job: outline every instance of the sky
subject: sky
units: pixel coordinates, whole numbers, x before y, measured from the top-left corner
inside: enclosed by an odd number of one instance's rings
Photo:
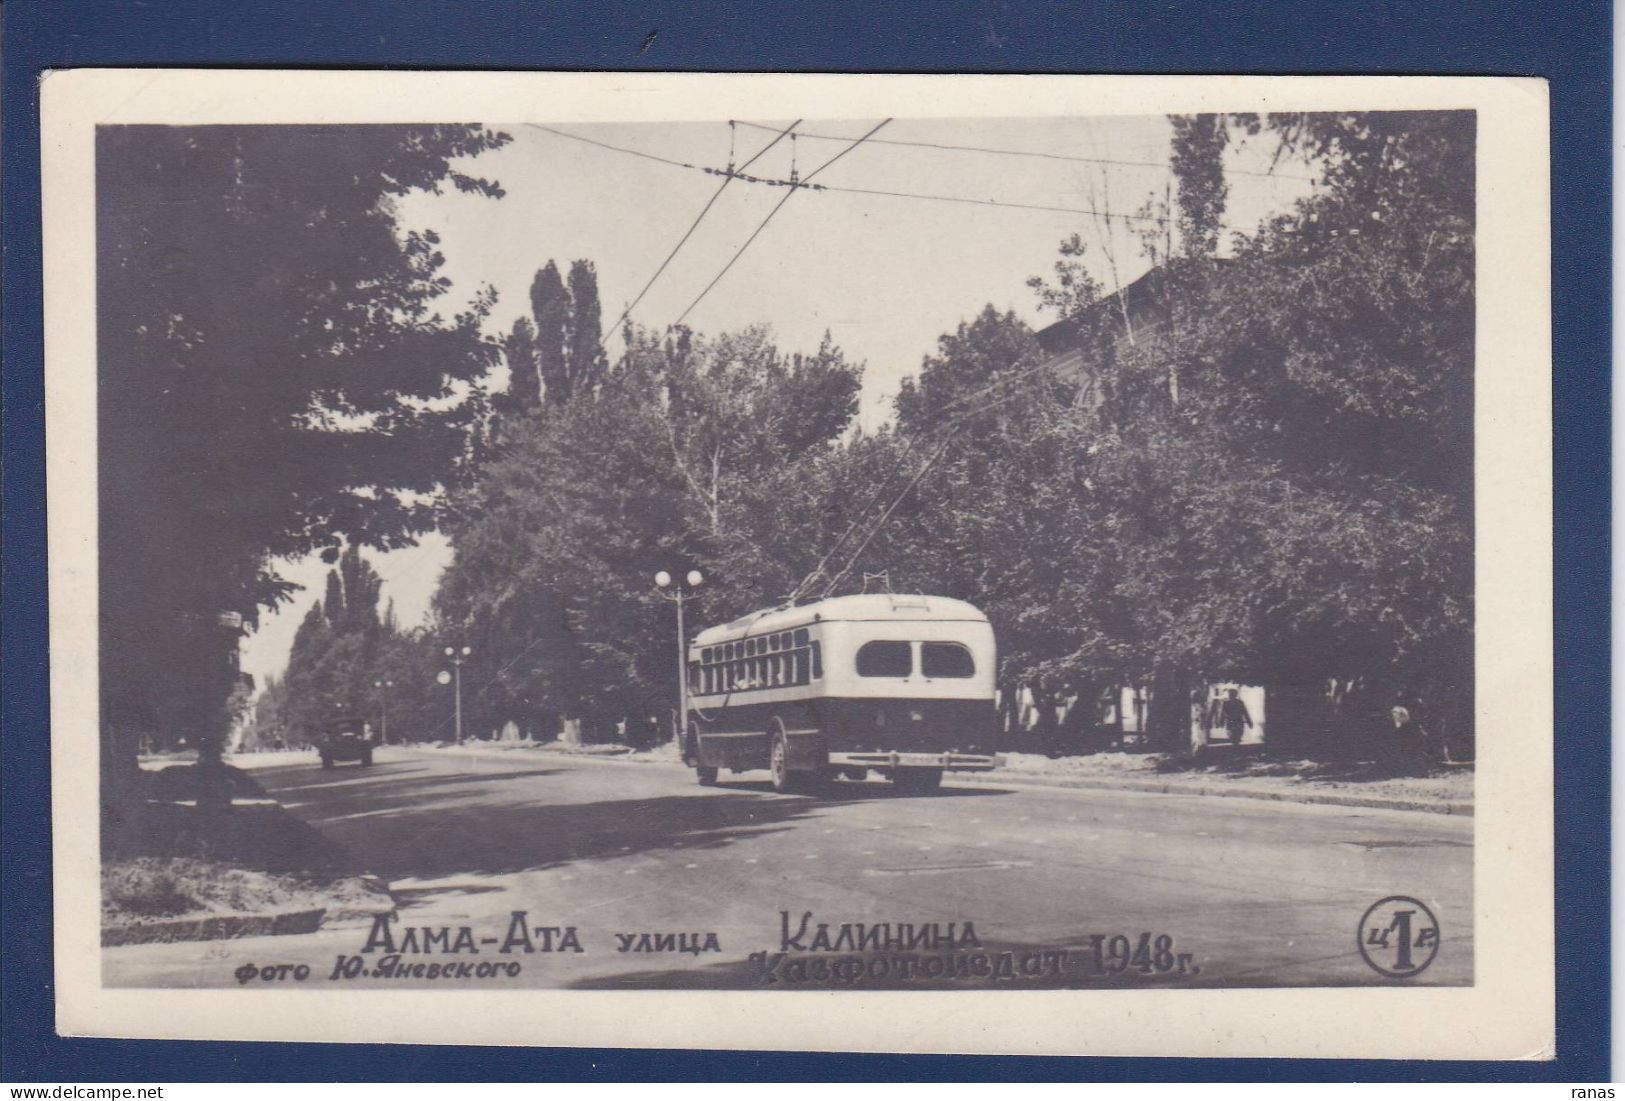
[[[741,165],[773,140],[791,119],[558,126],[489,122],[512,142],[457,167],[499,181],[507,193],[498,200],[454,191],[406,196],[397,207],[402,228],[437,231],[451,284],[442,312],[455,313],[485,284],[499,293],[487,330],[499,336],[526,310],[531,278],[551,258],[564,271],[575,258],[594,261],[607,326],[632,302],[714,194],[710,210],[630,316],[641,325],[662,329],[687,312],[685,323],[704,334],[767,323],[784,351],[813,351],[826,331],[851,360],[865,364],[859,419],[869,429],[890,419],[890,398],[941,337],[991,303],[1039,328],[1049,323],[1026,280],[1053,272],[1059,242],[1076,232],[1090,248],[1085,261],[1106,288],[1132,281],[1147,269],[1138,231],[1152,224],[1123,217],[1168,196],[1168,124],[1163,116],[893,121],[854,147],[881,119],[804,120],[749,167],[751,176],[803,178],[848,149],[812,182],[833,186],[977,200],[968,203],[808,189],[796,192],[741,254],[739,249],[788,191],[735,179],[720,191],[718,176],[583,142],[580,138],[697,166]],[[1275,143],[1266,136],[1243,142],[1237,135],[1227,159],[1227,227],[1244,232],[1309,192],[1312,171],[1300,162],[1271,163]],[[385,554],[367,550],[403,627],[422,624],[451,546],[435,532],[412,547]],[[326,567],[313,557],[280,564],[284,575],[306,586],[295,601],[268,615],[242,646],[242,667],[261,681],[284,670],[296,625],[320,594]],[[708,293],[701,293],[735,253],[740,257]],[[612,360],[621,348],[618,333],[607,341]],[[1046,156],[1014,156],[984,150],[1016,150]],[[988,205],[986,200],[1066,211]],[[931,146],[978,146],[977,153]]]

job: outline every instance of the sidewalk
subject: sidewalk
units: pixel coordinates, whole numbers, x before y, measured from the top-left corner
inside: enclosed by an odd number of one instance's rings
[[[1423,776],[1386,776],[1379,767],[1363,762],[1333,762],[1253,756],[1198,765],[1163,754],[1107,753],[1052,759],[1037,754],[1007,753],[1005,767],[990,774],[970,774],[956,779],[977,782],[1224,797],[1428,812],[1472,816],[1474,777],[1472,765],[1455,766]]]
[[[1161,754],[1107,753],[1052,759],[1038,754],[1006,753],[1004,767],[990,773],[953,773],[951,782],[1145,792],[1399,810],[1472,816],[1474,779],[1472,765],[1456,766],[1424,776],[1390,776],[1369,763],[1316,761],[1252,756],[1198,766]],[[618,762],[681,766],[675,745],[635,751],[619,746],[568,747],[555,743],[481,743],[460,746],[412,747],[416,751],[510,758],[516,753],[562,754]]]

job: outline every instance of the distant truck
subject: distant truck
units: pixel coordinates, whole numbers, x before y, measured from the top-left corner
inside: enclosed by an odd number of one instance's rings
[[[357,761],[363,766],[372,766],[375,743],[363,719],[356,717],[345,717],[333,721],[318,746],[322,768],[331,768],[339,761]]]

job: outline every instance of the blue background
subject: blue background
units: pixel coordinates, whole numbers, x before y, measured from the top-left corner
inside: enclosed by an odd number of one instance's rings
[[[3,7],[4,245],[3,560],[0,569],[4,693],[0,703],[0,804],[5,808],[0,863],[3,1023],[0,1080],[72,1083],[169,1081],[854,1079],[863,1080],[1550,1080],[1583,1083],[1608,1079],[1609,992],[1609,530],[1611,10],[1604,0],[1370,0],[1355,5],[1324,0],[1097,0],[1091,3],[798,3],[779,10],[759,0],[568,6],[507,0],[472,3],[426,0],[280,0],[276,4],[199,0],[14,0]],[[1558,932],[1559,1060],[1546,1064],[926,1057],[62,1040],[52,1029],[47,640],[37,81],[42,70],[79,66],[202,66],[954,72],[1534,74],[1551,80],[1555,358]]]

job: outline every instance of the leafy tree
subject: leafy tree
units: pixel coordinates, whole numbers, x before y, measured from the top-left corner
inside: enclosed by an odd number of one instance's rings
[[[589,260],[575,260],[571,265],[568,278],[570,309],[567,352],[568,376],[566,395],[590,392],[599,384],[606,369],[607,363],[601,340],[602,317],[595,268]]]
[[[1228,189],[1223,170],[1223,154],[1228,145],[1228,125],[1225,116],[1213,114],[1171,116],[1170,169],[1178,183],[1177,202],[1177,223],[1180,255],[1187,258],[1213,257],[1217,252]]]
[[[433,523],[433,499],[466,459],[474,404],[456,401],[458,388],[489,369],[495,354],[479,332],[493,295],[486,290],[449,319],[436,310],[448,286],[434,233],[403,232],[394,214],[399,196],[446,186],[497,197],[499,186],[461,171],[462,162],[509,139],[479,126],[111,126],[97,133],[99,461],[104,754],[114,784],[133,763],[134,736],[147,732],[168,743],[183,735],[203,748],[205,765],[217,759],[234,672],[235,628],[221,614],[234,613],[252,626],[259,609],[286,600],[293,586],[274,571],[273,560],[324,548],[332,558],[344,540],[384,547],[402,546]]]
[[[325,598],[312,606],[296,632],[284,678],[270,682],[262,693],[255,720],[264,732],[261,742],[280,736],[291,745],[313,745],[325,732],[332,719],[362,715],[377,728],[381,726],[381,711],[388,707],[391,741],[429,739],[440,733],[441,720],[450,713],[448,698],[442,708],[432,685],[439,666],[435,640],[423,631],[400,632],[391,607],[381,618],[378,611],[380,578],[356,546],[350,546],[327,576]]]
[[[1052,281],[1032,280],[1043,305],[1059,314],[1073,351],[1050,370],[1037,370],[1025,329],[990,309],[946,336],[898,398],[898,430],[842,449],[820,483],[833,538],[847,512],[895,495],[915,472],[920,476],[854,562],[851,573],[888,571],[894,586],[964,596],[988,610],[1000,637],[1004,683],[1029,690],[1047,722],[1058,699],[1118,683],[1153,684],[1152,730],[1170,746],[1182,738],[1189,689],[1201,679],[1238,678],[1284,686],[1358,677],[1376,683],[1423,680],[1460,728],[1470,720],[1471,222],[1471,130],[1455,115],[1226,119],[1204,115],[1173,120],[1173,163],[1179,187],[1171,230],[1146,233],[1151,275],[1110,295],[1092,278],[1081,239],[1063,241]],[[1216,258],[1227,189],[1221,169],[1231,130],[1268,128],[1327,167],[1328,186],[1251,238],[1237,238],[1230,261]],[[778,524],[819,506],[785,486]],[[853,491],[864,470],[884,492]]]
[[[338,567],[330,576],[338,576],[342,583],[344,613],[341,622],[343,630],[374,636],[380,627],[379,603],[382,581],[374,568],[361,555],[359,546],[351,544],[340,557]]]
[[[939,337],[937,354],[925,357],[917,379],[905,378],[894,401],[898,428],[904,434],[918,434],[955,417],[961,417],[975,407],[965,401],[981,391],[1002,374],[1016,368],[1035,364],[1044,357],[1030,329],[1011,312],[1000,313],[989,303],[972,322],[962,322],[954,333]]]
[[[545,401],[556,406],[567,403],[574,394],[591,392],[599,385],[607,368],[600,332],[602,321],[595,269],[589,260],[577,260],[571,263],[567,286],[555,262],[551,260],[535,274],[530,290],[531,314],[519,317],[501,344],[510,373],[508,389],[493,402],[504,422],[535,411]]]
[[[667,715],[675,660],[670,607],[652,589],[654,572],[701,567],[708,576],[699,607],[708,619],[731,615],[781,599],[790,582],[752,526],[761,499],[786,469],[825,454],[856,412],[857,371],[827,339],[814,356],[785,356],[762,328],[705,340],[682,331],[663,338],[636,332],[628,355],[598,386],[516,425],[503,450],[486,464],[476,482],[455,500],[447,525],[456,554],[435,598],[442,629],[469,640],[481,665],[464,684],[469,720],[488,730],[512,719],[528,732],[549,732],[563,716],[583,718],[602,733],[623,716]]]
[[[1424,679],[1462,727],[1470,698],[1471,252],[1471,124],[1460,115],[1375,115],[1240,119],[1242,128],[1273,128],[1288,149],[1306,151],[1327,166],[1325,187],[1252,238],[1238,238],[1230,263],[1211,259],[1224,193],[1220,165],[1227,127],[1211,117],[1174,121],[1181,249],[1150,279],[1151,305],[1137,331],[1126,324],[1085,345],[1084,356],[1105,392],[1091,476],[1099,504],[1095,528],[1122,560],[1111,589],[1135,612],[1126,652],[1137,674],[1157,680],[1163,721],[1178,722],[1187,681],[1198,672],[1288,684],[1358,676],[1376,682]]]
[[[502,411],[531,410],[541,403],[540,348],[537,329],[530,317],[521,315],[515,322],[512,331],[503,343],[504,356],[510,372],[508,388],[501,398],[498,406]]]
[[[550,259],[545,267],[537,272],[530,289],[532,316],[536,333],[535,348],[542,393],[548,402],[561,403],[568,400],[570,378],[567,354],[568,335],[571,324],[571,306],[570,299],[556,264]]]

